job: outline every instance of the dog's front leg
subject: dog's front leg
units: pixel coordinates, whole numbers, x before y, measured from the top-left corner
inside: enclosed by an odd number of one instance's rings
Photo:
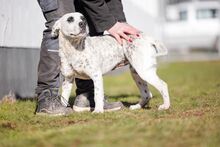
[[[103,82],[102,73],[100,72],[96,72],[94,73],[90,76],[93,81],[94,85],[94,96],[95,104],[95,108],[93,112],[94,113],[103,113],[104,111],[104,93]]]
[[[68,62],[65,56],[61,50],[60,49],[59,54],[61,58],[61,72],[64,77],[64,80],[62,84],[62,88],[61,101],[64,106],[67,106],[68,104],[69,99],[71,92],[72,87],[74,80],[74,73],[72,68]]]
[[[69,99],[71,92],[74,80],[74,77],[65,77],[65,78],[62,84],[62,90],[61,101],[64,106],[67,106],[68,104]]]

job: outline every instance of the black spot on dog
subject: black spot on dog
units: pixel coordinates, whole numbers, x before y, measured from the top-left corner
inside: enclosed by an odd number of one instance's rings
[[[71,16],[67,18],[67,22],[70,23],[74,22],[74,17]]]
[[[87,19],[83,16],[81,16],[80,19],[85,22],[86,20]]]

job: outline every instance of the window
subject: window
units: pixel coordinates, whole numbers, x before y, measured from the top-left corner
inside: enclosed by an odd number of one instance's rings
[[[204,19],[213,18],[217,18],[218,12],[218,10],[216,9],[198,9],[197,12],[197,19]]]
[[[186,15],[188,15],[187,12],[188,11],[183,10],[185,11],[180,11],[179,14],[179,20],[182,21],[186,21],[188,16]]]
[[[167,4],[179,4],[180,3],[193,1],[191,0],[167,0],[167,2],[166,0]]]

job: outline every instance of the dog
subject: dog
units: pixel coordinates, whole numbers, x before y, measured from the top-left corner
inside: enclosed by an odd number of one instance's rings
[[[104,112],[104,105],[103,74],[104,74],[110,71],[123,61],[128,61],[130,68],[131,74],[137,85],[141,94],[141,98],[138,104],[130,106],[130,109],[139,109],[144,107],[149,101],[151,97],[151,94],[148,88],[147,83],[151,84],[153,86],[159,91],[163,98],[163,104],[159,106],[158,110],[167,110],[170,106],[170,101],[167,84],[158,77],[156,73],[156,56],[167,55],[167,48],[160,42],[142,33],[138,36],[130,36],[133,41],[131,42],[123,41],[123,45],[119,44],[113,36],[107,35],[92,37],[89,36],[89,29],[85,17],[80,13],[75,12],[66,14],[56,21],[52,28],[52,37],[59,37],[59,55],[61,59],[61,72],[64,77],[64,80],[62,84],[62,101],[66,106],[68,101],[74,80],[74,78],[85,79],[92,79],[94,84],[94,94],[95,106],[94,113],[100,113]]]

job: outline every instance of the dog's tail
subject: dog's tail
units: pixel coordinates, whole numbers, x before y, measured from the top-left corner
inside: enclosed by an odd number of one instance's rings
[[[152,55],[155,56],[161,56],[166,55],[168,54],[168,50],[164,44],[160,41],[155,39],[152,37],[145,35],[142,37],[148,42],[146,43],[150,43],[147,45],[150,45],[152,50],[150,51],[152,51]]]
[[[168,50],[164,44],[160,41],[158,40],[154,40],[152,44],[152,46],[155,50],[155,54],[153,55],[157,56],[161,56],[166,55],[168,54]]]

